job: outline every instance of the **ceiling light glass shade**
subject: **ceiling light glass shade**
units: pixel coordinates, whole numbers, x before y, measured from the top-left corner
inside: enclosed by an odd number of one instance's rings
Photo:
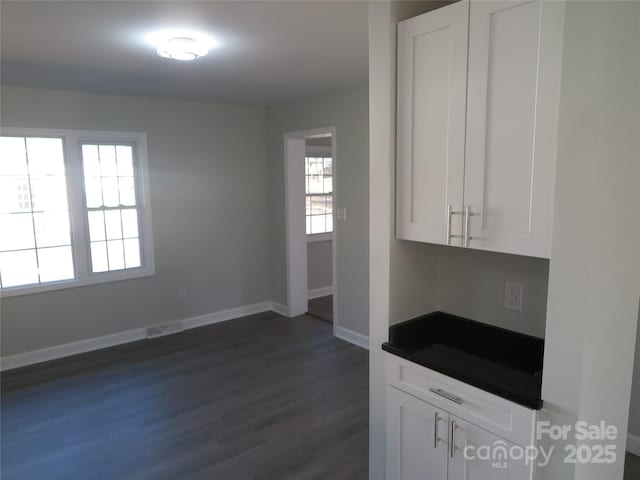
[[[158,47],[157,52],[159,56],[184,61],[188,61],[197,59],[208,54],[208,47],[202,43],[192,38],[186,37],[172,37]]]

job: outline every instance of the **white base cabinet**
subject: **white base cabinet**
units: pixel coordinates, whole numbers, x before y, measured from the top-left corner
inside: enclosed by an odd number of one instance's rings
[[[536,412],[397,357],[387,354],[386,432],[386,480],[532,480],[536,466],[517,455],[526,447],[534,445],[533,435]],[[495,432],[482,428],[469,420],[485,425],[496,425]],[[506,453],[514,447],[522,447],[515,450],[517,458],[509,458]],[[491,453],[488,457],[486,447]]]

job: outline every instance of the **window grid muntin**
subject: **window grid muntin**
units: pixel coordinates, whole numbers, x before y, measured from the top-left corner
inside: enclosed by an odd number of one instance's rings
[[[0,137],[21,139],[26,165],[26,179],[29,208],[22,212],[9,212],[8,215],[31,215],[31,229],[34,247],[30,248],[20,248],[0,251],[0,254],[8,253],[33,251],[35,256],[37,282],[5,286],[0,271],[0,288],[17,288],[72,281],[77,279],[76,259],[73,253],[74,249],[73,234],[71,227],[71,213],[69,207],[68,189],[69,185],[68,178],[65,137],[56,135],[13,135],[2,133]],[[42,177],[61,177],[64,185],[64,192],[67,200],[66,209],[34,210],[33,179],[29,157],[28,139],[52,139],[60,141],[60,145],[62,165],[62,173],[36,175],[40,181]],[[35,214],[45,214],[49,212],[66,212],[68,228],[69,243],[43,246],[39,248]],[[54,280],[42,280],[42,269],[40,259],[39,250],[43,251],[65,247],[69,248],[71,255],[71,277]],[[20,177],[20,175],[7,175],[7,177]]]

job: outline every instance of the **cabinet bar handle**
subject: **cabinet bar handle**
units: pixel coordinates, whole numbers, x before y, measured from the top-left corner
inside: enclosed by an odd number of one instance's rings
[[[459,397],[447,392],[442,389],[431,387],[429,391],[435,394],[461,405],[463,404],[463,400]]]
[[[439,413],[437,412],[435,413],[434,428],[434,449],[437,449],[438,433],[438,429]]]
[[[450,446],[450,457],[454,459],[455,453],[455,434],[457,426],[455,421],[452,421],[451,424]]]
[[[464,214],[463,241],[463,245],[465,248],[468,247],[469,242],[470,230],[470,216],[471,218],[470,206],[466,205],[464,210]]]
[[[452,205],[448,203],[446,213],[446,244],[449,245],[451,244],[451,238],[460,238],[460,235],[451,235],[451,219],[452,215],[460,215],[464,212],[454,211],[452,209]]]
[[[481,214],[477,213],[471,213],[471,207],[467,205],[464,209],[463,216],[464,214],[463,225],[463,247],[468,247],[470,239],[471,240],[475,238],[470,236],[470,221],[472,216],[477,216]]]

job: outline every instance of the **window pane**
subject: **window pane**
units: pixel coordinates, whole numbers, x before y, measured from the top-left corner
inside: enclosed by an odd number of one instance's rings
[[[134,209],[121,209],[122,215],[122,221],[123,237],[138,237],[138,220],[137,211]]]
[[[58,138],[27,138],[26,142],[27,146],[27,157],[29,174],[33,176],[48,175],[59,175],[63,176],[65,174],[63,153],[63,146],[62,139]]]
[[[25,141],[23,137],[0,137],[0,176],[7,175],[27,175],[27,166],[25,148]]]
[[[89,211],[88,214],[89,231],[90,241],[94,242],[95,241],[105,240],[105,234],[104,213],[101,211]]]
[[[306,232],[307,234],[311,234],[311,218],[312,217],[308,216],[306,218]]]
[[[9,213],[30,212],[32,207],[29,180],[27,176],[0,176],[0,213]]]
[[[323,193],[327,194],[328,193],[332,193],[332,177],[330,176],[324,176],[323,179]]]
[[[99,145],[100,170],[102,176],[117,176],[116,162],[115,147],[112,145]]]
[[[36,235],[36,243],[38,248],[55,246],[70,245],[70,229],[68,212],[46,212],[44,213],[38,213],[34,214],[34,219]]]
[[[122,240],[111,240],[107,242],[107,248],[109,263],[109,270],[118,270],[123,269],[125,265],[124,260],[123,244]]]
[[[326,213],[332,213],[333,211],[333,203],[332,205],[333,196],[331,195],[327,195],[325,196],[326,208]]]
[[[141,266],[140,256],[139,239],[135,238],[124,240],[124,245],[126,265],[127,268],[133,268]]]
[[[316,215],[323,214],[326,212],[326,208],[325,197],[322,195],[313,195],[309,197],[311,200],[311,210],[310,215]]]
[[[136,204],[135,194],[134,179],[133,177],[119,177],[120,197],[120,203],[123,205],[130,205],[132,206]]]
[[[125,145],[116,146],[117,166],[118,176],[133,176],[134,174],[133,170],[132,147]]]
[[[333,174],[332,163],[332,158],[328,157],[323,159],[324,161],[324,173],[327,175],[331,175]]]
[[[0,251],[27,249],[35,247],[32,217],[31,213],[23,213],[19,214],[0,214],[0,247]]]
[[[112,207],[119,206],[119,202],[118,183],[116,177],[109,177],[107,178],[103,177],[102,180],[103,195],[104,205]]]
[[[95,176],[94,177],[100,176],[100,166],[99,162],[98,149],[97,145],[83,145],[82,148],[83,165],[83,169],[85,177]]]
[[[313,175],[308,177],[309,181],[308,189],[308,193],[313,194],[323,194],[323,187],[322,176],[318,175]]]
[[[94,272],[104,272],[109,270],[107,255],[107,251],[106,242],[91,242],[91,248],[92,270]]]
[[[56,176],[36,177],[32,176],[30,180],[32,208],[37,211],[52,210],[62,210],[66,211],[68,207],[66,184],[65,176]]]
[[[56,281],[73,279],[74,275],[72,253],[70,246],[62,247],[38,249],[38,258],[40,278],[40,282]]]
[[[120,210],[108,210],[104,212],[106,229],[106,233],[107,239],[118,239],[122,238],[122,228],[120,214]]]
[[[3,287],[8,287],[38,283],[38,273],[36,255],[35,250],[25,250],[21,251],[0,253],[0,274]]]
[[[91,208],[95,208],[99,207],[103,205],[101,181],[99,177],[93,177],[89,178],[85,178],[85,190],[87,207]]]
[[[326,232],[333,232],[333,216],[332,214],[328,214],[326,217]]]
[[[326,231],[325,222],[325,216],[323,215],[316,215],[310,217],[311,219],[311,229],[312,233],[323,233]]]

